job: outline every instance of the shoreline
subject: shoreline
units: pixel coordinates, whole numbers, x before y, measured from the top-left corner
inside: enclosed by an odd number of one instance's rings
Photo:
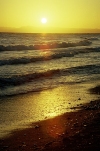
[[[90,91],[91,95],[95,93],[96,96],[97,94],[97,100],[92,101],[92,99],[90,102],[76,108],[79,108],[79,110],[71,112],[67,112],[61,115],[54,117],[50,119],[46,119],[42,121],[32,123],[28,128],[21,130],[17,130],[13,131],[9,137],[7,137],[0,139],[0,150],[3,151],[33,151],[37,150],[40,151],[44,151],[48,150],[57,151],[61,150],[61,151],[65,150],[72,151],[78,151],[83,150],[81,151],[96,150],[100,150],[100,142],[99,144],[100,136],[100,96],[99,98],[100,92],[100,86],[96,86],[95,88],[91,88]]]
[[[60,150],[64,150],[68,149],[69,151],[76,150],[81,150],[96,149],[96,148],[100,149],[99,138],[100,140],[100,121],[99,123],[100,115],[100,109],[96,109],[98,110],[83,110],[76,112],[66,113],[60,116],[58,116],[54,118],[39,122],[34,123],[28,128],[22,130],[18,130],[14,131],[10,137],[4,139],[0,139],[0,150],[3,151],[16,151],[21,150],[25,151],[38,150],[45,150],[43,151],[50,150],[58,151]]]
[[[1,118],[0,123],[0,138],[5,137],[10,134],[13,130],[20,129],[20,130],[23,129],[28,128],[29,125],[34,122],[46,120],[57,116],[62,115],[67,112],[77,112],[75,111],[82,109],[78,107],[80,107],[86,103],[97,99],[97,97],[94,93],[92,96],[88,90],[94,87],[94,83],[77,83],[79,84],[65,85],[59,86],[55,88],[41,91],[39,92],[31,93],[20,95],[8,97],[0,99],[0,106],[1,110],[0,111]]]

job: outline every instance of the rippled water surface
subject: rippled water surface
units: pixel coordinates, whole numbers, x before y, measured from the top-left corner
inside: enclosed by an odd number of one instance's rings
[[[9,132],[10,130],[18,128],[28,123],[53,117],[66,112],[72,111],[73,106],[76,106],[90,101],[96,99],[96,95],[89,95],[88,89],[95,85],[100,84],[100,34],[16,34],[0,33],[0,117],[0,135],[3,136]]]

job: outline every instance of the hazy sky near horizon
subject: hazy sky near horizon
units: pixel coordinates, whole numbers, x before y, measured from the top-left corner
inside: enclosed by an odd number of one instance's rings
[[[25,26],[29,26],[38,27],[38,29],[40,29],[44,26],[49,28],[49,30],[52,30],[52,27],[56,28],[100,28],[100,0],[52,0],[54,1],[50,0],[0,0],[0,27],[12,27],[19,28]],[[44,17],[47,18],[47,22],[46,24],[42,24],[40,19]]]

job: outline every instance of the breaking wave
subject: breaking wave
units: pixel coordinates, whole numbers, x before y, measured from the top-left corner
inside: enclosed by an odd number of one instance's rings
[[[47,43],[42,44],[28,45],[29,46],[25,45],[12,45],[6,46],[0,45],[0,51],[9,51],[18,50],[16,51],[21,50],[35,50],[46,49],[61,48],[73,47],[78,46],[87,46],[91,44],[92,42],[86,39],[78,42],[73,43],[75,42],[63,42],[57,43],[59,42]]]
[[[2,34],[0,38],[0,97],[4,96],[21,94],[22,93],[26,93],[56,87],[59,85],[80,83],[90,81],[100,80],[100,64],[99,60],[100,56],[100,35],[80,34],[73,35],[63,34],[51,34],[44,36],[45,35],[29,34]]]
[[[42,55],[43,56],[22,56],[21,58],[20,54],[18,58],[13,58],[13,57],[1,60],[0,61],[0,66],[5,65],[13,65],[22,64],[26,64],[35,62],[40,61],[47,61],[53,59],[57,59],[65,57],[72,57],[80,53],[85,53],[96,52],[100,52],[100,47],[96,47],[98,48],[91,48],[75,49],[76,48],[69,50],[71,51],[69,51],[65,49],[60,50],[62,51],[52,53],[52,54],[49,55],[51,56],[46,57]]]
[[[41,72],[34,73],[22,75],[13,75],[12,77],[0,78],[0,87],[1,89],[6,87],[9,86],[15,86],[20,85],[31,82],[34,80],[42,78],[46,78],[45,79],[50,77],[59,76],[63,76],[77,74],[88,74],[86,75],[93,74],[100,74],[100,65],[87,65],[83,66],[79,66],[70,68],[63,69],[59,69],[49,70]]]
[[[92,37],[90,38],[86,38],[87,40],[94,41],[98,40],[100,39],[96,37]]]

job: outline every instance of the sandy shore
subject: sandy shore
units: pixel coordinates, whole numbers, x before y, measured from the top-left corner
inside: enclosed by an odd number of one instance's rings
[[[62,115],[58,116],[55,117],[51,119],[47,119],[39,122],[35,122],[30,125],[27,129],[13,131],[12,135],[8,137],[0,139],[0,151],[33,151],[37,150],[42,151],[61,151],[65,150],[72,151],[90,151],[88,150],[95,151],[99,151],[100,149],[100,96],[99,98],[100,92],[100,86],[97,86],[97,87],[90,89],[91,96],[93,94],[97,95],[97,100],[93,101],[92,100],[88,103],[80,106],[80,107],[77,106],[78,111],[68,112]]]

